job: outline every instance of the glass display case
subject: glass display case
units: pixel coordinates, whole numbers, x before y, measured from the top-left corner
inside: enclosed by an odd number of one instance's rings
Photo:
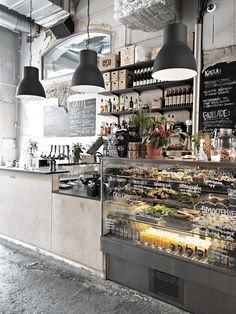
[[[236,169],[234,163],[226,162],[206,162],[163,160],[149,160],[145,159],[135,160],[124,158],[107,158],[103,159],[102,167],[103,179],[103,195],[102,199],[103,213],[103,236],[132,242],[137,247],[149,249],[156,252],[179,258],[185,261],[189,261],[231,271],[236,271]]]

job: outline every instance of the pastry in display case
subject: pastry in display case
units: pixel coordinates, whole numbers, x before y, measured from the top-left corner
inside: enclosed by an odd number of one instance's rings
[[[226,163],[164,160],[148,160],[140,159],[135,161],[130,159],[110,158],[103,158],[102,168],[104,189],[102,198],[103,204],[103,232],[104,236],[130,241],[140,248],[144,247],[175,256],[179,258],[231,270],[236,270],[236,171],[231,162]]]

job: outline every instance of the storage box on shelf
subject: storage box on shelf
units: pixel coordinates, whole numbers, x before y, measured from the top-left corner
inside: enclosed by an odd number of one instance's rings
[[[117,54],[114,53],[108,56],[102,57],[99,58],[99,68],[101,71],[105,71],[110,69],[115,68],[120,66],[120,56]]]

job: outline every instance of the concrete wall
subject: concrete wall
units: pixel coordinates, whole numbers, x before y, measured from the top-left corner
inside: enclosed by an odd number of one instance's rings
[[[19,39],[18,35],[4,28],[0,27],[0,37],[1,41],[0,48],[0,159],[2,158],[5,160],[11,159],[15,159],[16,154],[15,141],[17,134],[17,128],[15,128],[14,124],[16,120],[16,109],[15,98],[14,98],[16,89],[19,63],[18,57],[18,53]]]
[[[156,47],[161,46],[163,38],[163,31],[148,33],[140,31],[135,31],[127,30],[124,26],[119,24],[113,17],[113,0],[91,0],[91,25],[96,24],[102,27],[106,24],[110,25],[115,33],[114,50],[117,51],[127,44],[141,44],[148,47]],[[236,43],[235,27],[236,23],[236,0],[227,0],[227,5],[225,0],[216,0],[217,10],[213,13],[206,13],[204,20],[203,48],[206,50],[233,45]],[[37,104],[31,105],[29,104],[22,105],[20,134],[21,142],[21,150],[23,151],[26,143],[29,138],[37,139],[41,144],[40,149],[44,150],[48,148],[50,144],[69,144],[75,141],[79,141],[83,143],[88,143],[92,141],[92,138],[53,138],[47,139],[43,138],[42,128],[43,114],[43,104]],[[194,26],[196,22],[198,1],[183,0],[179,19],[183,22],[187,24],[189,34],[194,31]],[[33,64],[40,67],[40,53],[53,42],[53,38],[49,37],[49,33],[42,33],[33,43]],[[80,31],[82,23],[86,22],[87,4],[87,0],[81,0],[77,8],[76,15],[74,19],[76,32]],[[21,61],[22,65],[26,63],[27,53],[27,46],[23,38]],[[142,96],[147,100],[151,97],[160,97],[160,91],[150,93],[146,93]],[[97,117],[97,133],[99,130],[101,121],[111,121],[110,118]],[[99,104],[101,97],[97,97],[97,109],[99,112]],[[70,80],[70,76],[66,78],[67,84]],[[52,82],[54,85],[56,82]]]

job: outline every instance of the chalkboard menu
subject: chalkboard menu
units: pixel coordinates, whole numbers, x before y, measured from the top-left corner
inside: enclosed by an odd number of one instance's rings
[[[200,130],[207,131],[211,131],[215,129],[224,128],[230,128],[234,129],[236,124],[236,62],[232,62],[228,63],[219,63],[213,66],[207,68],[202,74],[202,83],[200,105]]]
[[[44,107],[44,137],[76,137],[95,136],[96,128],[96,99],[87,99],[89,100],[78,101],[69,103],[68,108],[68,112],[67,114],[63,107],[59,107],[56,105],[49,105]]]

